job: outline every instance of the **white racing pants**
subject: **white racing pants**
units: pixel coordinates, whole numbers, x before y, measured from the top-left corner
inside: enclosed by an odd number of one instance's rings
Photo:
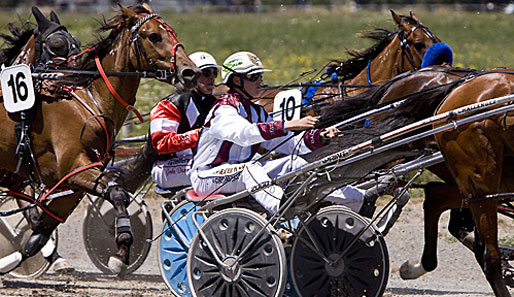
[[[231,194],[246,190],[250,191],[255,186],[260,183],[269,182],[274,178],[296,169],[308,163],[301,158],[296,156],[292,158],[288,156],[282,158],[261,162],[250,162],[239,164],[224,164],[213,168],[202,170],[195,170],[190,172],[191,182],[194,190],[197,195],[202,196],[217,194]],[[345,186],[329,194],[325,199],[336,203],[345,205],[357,212],[362,207],[364,196],[364,191],[350,186]],[[252,194],[252,197],[268,211],[273,215],[277,212],[280,206],[280,201],[284,194],[283,189],[278,185],[274,185],[270,187]]]
[[[189,176],[189,171],[191,166],[192,158],[183,157],[185,158],[173,158],[168,160],[160,161],[155,162],[152,168],[151,173],[152,178],[157,185],[163,189],[167,189],[177,187],[190,186],[191,184]]]

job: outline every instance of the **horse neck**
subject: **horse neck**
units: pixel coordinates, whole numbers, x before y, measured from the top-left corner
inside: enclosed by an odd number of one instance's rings
[[[356,77],[351,80],[348,84],[359,85],[367,85],[371,82],[374,86],[377,82],[388,80],[410,69],[410,63],[405,60],[402,66],[403,57],[399,39],[396,37],[370,62],[369,66],[362,70]]]
[[[25,45],[26,46],[23,46],[20,52],[16,57],[11,64],[12,65],[26,64],[28,65],[33,63],[34,62],[35,54],[35,39],[34,35],[32,35]]]
[[[131,48],[129,42],[130,39],[129,30],[123,30],[113,43],[110,50],[101,61],[102,68],[106,72],[132,72],[136,70],[132,65],[130,58],[130,54]],[[127,109],[116,99],[109,89],[104,79],[100,77],[94,80],[92,86],[93,92],[98,94],[97,98],[105,115],[109,118],[114,121],[117,131],[120,128],[128,113]],[[134,104],[136,100],[136,94],[140,81],[140,77],[124,76],[108,76],[108,79],[113,88],[121,97],[124,101],[130,105]]]

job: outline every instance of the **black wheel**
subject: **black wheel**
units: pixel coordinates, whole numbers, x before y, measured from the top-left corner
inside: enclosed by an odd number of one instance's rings
[[[117,252],[117,246],[115,240],[115,218],[116,214],[115,210],[111,204],[103,199],[96,198],[91,199],[85,214],[82,227],[83,231],[83,239],[86,251],[91,261],[102,273],[113,274],[108,265],[109,258]],[[130,216],[131,227],[134,240],[130,250],[130,254],[129,265],[127,269],[127,274],[131,273],[138,269],[144,262],[150,252],[151,243],[146,241],[147,238],[151,238],[153,229],[150,213],[143,200],[138,201],[137,199],[131,202],[127,209]]]
[[[282,296],[286,282],[286,256],[280,240],[271,226],[266,226],[266,222],[261,216],[250,210],[239,208],[222,210],[208,218],[201,227],[206,237],[207,243],[198,232],[192,240],[188,255],[187,270],[188,280],[192,296],[210,297],[217,296],[262,296],[277,297]],[[209,248],[207,242],[215,249],[216,257]],[[216,256],[220,259],[223,264],[217,263]]]
[[[327,297],[382,296],[387,284],[389,269],[389,262],[386,244],[381,234],[372,225],[359,236],[359,234],[369,223],[366,219],[342,206],[331,206],[320,210],[317,214],[308,219],[305,225],[301,227],[294,241],[291,253],[291,276],[297,293],[303,297]]]

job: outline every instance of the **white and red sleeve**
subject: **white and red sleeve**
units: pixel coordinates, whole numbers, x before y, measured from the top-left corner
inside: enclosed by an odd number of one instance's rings
[[[167,154],[182,151],[196,146],[200,133],[200,129],[196,129],[180,134],[177,133],[179,125],[181,121],[181,116],[180,112],[174,104],[167,100],[162,100],[157,106],[152,109],[150,116],[150,131],[152,139],[152,147],[160,154]]]

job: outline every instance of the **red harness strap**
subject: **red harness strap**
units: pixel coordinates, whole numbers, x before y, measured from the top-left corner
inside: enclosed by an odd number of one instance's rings
[[[8,195],[15,197],[19,197],[25,200],[29,201],[36,202],[39,207],[47,214],[57,221],[61,223],[64,223],[67,217],[61,218],[49,210],[43,205],[42,204],[37,202],[35,198],[23,193],[18,192],[14,191],[8,191]]]
[[[98,56],[96,56],[95,59],[96,65],[103,79],[112,95],[129,111],[133,111],[136,115],[141,123],[145,122],[144,121],[143,117],[141,115],[138,110],[133,107],[133,106],[128,104],[116,91],[112,86],[107,77],[102,67]]]

